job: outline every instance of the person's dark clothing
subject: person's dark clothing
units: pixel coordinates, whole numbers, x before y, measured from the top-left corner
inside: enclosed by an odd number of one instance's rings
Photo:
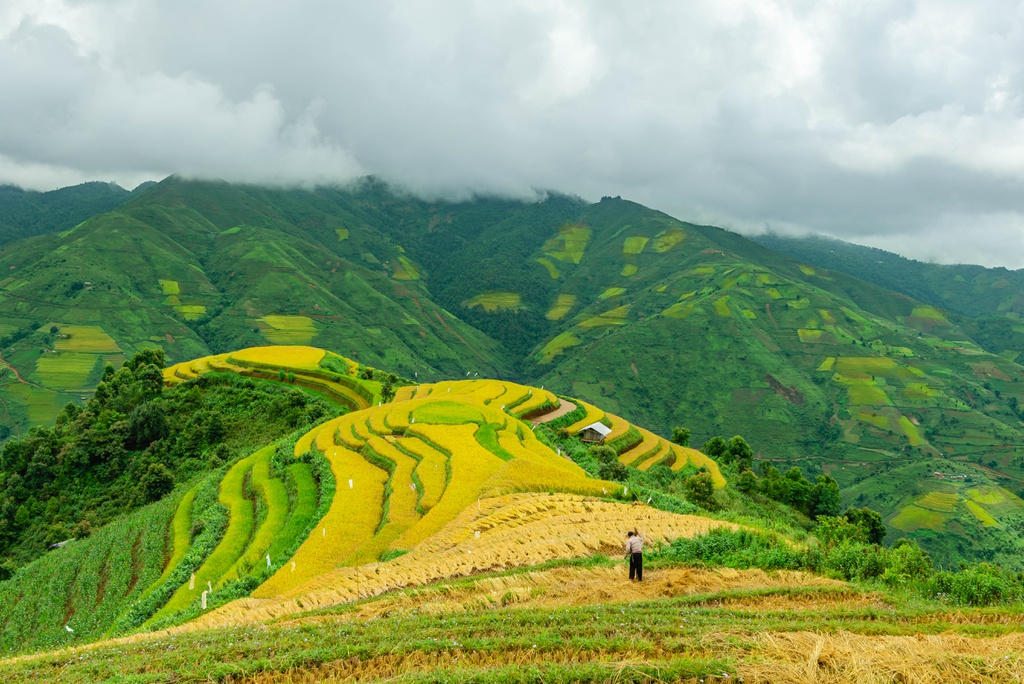
[[[632,580],[635,578],[637,582],[642,581],[643,566],[642,568],[642,553],[637,552],[630,554],[629,569],[629,579]]]

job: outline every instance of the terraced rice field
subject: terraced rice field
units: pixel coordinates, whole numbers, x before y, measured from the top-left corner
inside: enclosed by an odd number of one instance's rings
[[[87,386],[90,373],[96,366],[100,358],[99,354],[64,352],[40,356],[36,363],[36,368],[33,376],[36,381],[45,386],[62,389],[80,389]]]
[[[936,492],[930,492],[916,500],[916,504],[921,507],[942,512],[953,512],[959,499],[958,494],[951,492]]]
[[[100,353],[113,353],[122,351],[113,339],[99,326],[61,325],[58,338],[53,346],[56,351],[69,352]]]
[[[601,300],[617,297],[623,294],[627,291],[626,288],[620,287],[609,287],[597,297]]]
[[[949,516],[943,513],[923,508],[916,505],[909,505],[902,508],[888,523],[902,531],[909,532],[924,528],[938,531],[942,529]]]
[[[623,246],[623,255],[639,255],[644,249],[650,239],[649,237],[637,236],[625,238]]]
[[[999,525],[997,521],[981,506],[973,500],[969,500],[965,502],[968,509],[983,526],[988,527],[998,527]]]
[[[557,280],[561,277],[561,273],[555,264],[550,259],[542,257],[535,259],[536,262],[545,267],[552,279]]]
[[[288,367],[294,369],[302,369],[315,370],[320,368],[320,364],[326,354],[325,350],[307,346],[271,346],[243,349],[229,354],[230,359],[237,362],[265,364],[271,366]]]
[[[671,227],[658,233],[654,238],[653,251],[657,253],[663,253],[667,252],[684,241],[686,234],[685,230],[680,227]]]
[[[187,320],[197,320],[206,314],[207,309],[204,305],[190,304],[178,305],[174,306],[175,311],[182,315]]]
[[[479,294],[466,302],[464,303],[469,309],[478,306],[489,312],[505,310],[510,310],[514,311],[522,308],[520,293],[501,291],[492,291]]]
[[[268,315],[258,320],[264,324],[261,332],[271,343],[282,345],[306,345],[316,336],[317,330],[313,320],[307,316],[284,315]]]
[[[164,280],[162,279],[158,281],[161,291],[164,296],[179,295],[180,293],[180,287],[178,282],[173,280]]]
[[[579,327],[586,329],[624,325],[631,305],[627,304],[613,309],[593,317],[585,319],[579,323]]]

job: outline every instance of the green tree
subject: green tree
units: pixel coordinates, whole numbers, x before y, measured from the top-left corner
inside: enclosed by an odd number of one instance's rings
[[[880,513],[868,508],[851,508],[844,513],[844,517],[851,523],[861,528],[864,532],[865,537],[868,542],[874,544],[881,544],[888,531],[883,521]]]
[[[736,435],[729,440],[726,447],[727,463],[735,463],[740,471],[753,470],[753,450],[743,437]]]
[[[673,428],[672,435],[672,441],[675,443],[685,447],[689,446],[691,435],[691,430],[688,428],[676,426],[678,427]]]
[[[710,473],[702,472],[687,477],[684,481],[684,490],[686,498],[692,503],[708,510],[713,510],[717,507],[714,497],[714,482]]]
[[[736,481],[736,489],[742,493],[749,495],[759,491],[760,483],[755,473],[751,470],[743,470],[740,474]]]
[[[840,489],[836,480],[825,474],[818,476],[812,492],[813,506],[813,517],[826,516],[839,516],[841,505]]]
[[[175,483],[173,475],[162,463],[152,463],[138,483],[137,489],[139,498],[145,503],[156,501],[172,491]]]
[[[381,397],[384,403],[388,403],[394,398],[396,391],[395,393],[394,385],[397,380],[396,376],[392,375],[388,375],[381,387]]]
[[[703,453],[715,460],[724,463],[728,463],[724,459],[727,453],[727,443],[722,437],[716,436],[705,442],[701,449]]]

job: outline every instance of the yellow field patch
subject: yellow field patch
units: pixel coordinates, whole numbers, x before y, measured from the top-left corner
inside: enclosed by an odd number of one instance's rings
[[[163,295],[167,296],[180,294],[179,282],[172,280],[166,280],[160,279],[158,281]]]
[[[625,325],[626,319],[630,305],[626,304],[599,315],[580,322],[579,326],[585,329],[589,329],[597,327],[616,326]]]
[[[940,531],[949,518],[947,514],[930,510],[912,504],[902,508],[898,514],[889,521],[890,525],[906,532],[911,532],[922,528]]]
[[[757,316],[755,312],[751,310],[747,309],[742,309],[742,313],[744,317],[750,320],[756,320]]]
[[[958,494],[951,492],[939,492],[935,491],[926,494],[915,501],[916,504],[921,507],[942,512],[953,512],[959,499]]]
[[[899,364],[893,359],[885,357],[839,357],[836,363],[836,371],[842,375],[853,377],[866,374],[875,375],[884,375],[897,368]]]
[[[325,355],[325,350],[307,346],[282,345],[248,348],[229,354],[228,360],[300,369],[316,370]]]
[[[641,253],[647,244],[650,238],[648,237],[634,236],[625,238],[624,242],[623,251],[623,255],[637,255]]]
[[[782,298],[782,293],[776,288],[772,287],[766,289],[765,292],[773,299],[777,300]]]
[[[717,315],[724,317],[732,317],[732,312],[728,304],[729,300],[729,296],[723,296],[713,301],[713,307]]]
[[[344,241],[349,239],[350,234],[348,229],[344,228],[339,228],[335,231],[339,241]]]
[[[678,302],[662,311],[663,315],[670,318],[681,319],[685,318],[695,311],[694,305],[682,302]]]
[[[470,308],[478,306],[489,312],[493,312],[503,310],[518,310],[522,308],[520,294],[514,292],[498,291],[491,291],[479,294],[466,302],[466,306]]]
[[[541,363],[549,363],[557,356],[569,348],[580,344],[581,340],[576,336],[570,332],[567,331],[560,334],[548,342],[541,350],[539,355]]]
[[[919,383],[909,383],[905,385],[903,390],[904,396],[910,399],[926,399],[938,396],[942,393],[926,384],[918,382]]]
[[[600,296],[599,294],[599,299],[603,300],[619,296],[623,294],[627,291],[626,288],[620,287],[608,287]]]
[[[165,305],[175,307],[180,306],[181,302],[179,297],[175,295],[171,295],[166,297],[165,297],[162,303]]]
[[[690,272],[696,275],[710,275],[715,272],[713,267],[707,266],[702,267],[696,267]]]
[[[835,325],[837,321],[835,317],[829,310],[825,309],[819,309],[819,313],[822,319],[823,325]]]
[[[670,250],[677,245],[683,242],[686,236],[686,232],[680,227],[672,227],[657,234],[654,239],[653,250],[657,253],[664,253]]]
[[[983,526],[988,527],[999,527],[998,522],[979,504],[972,500],[969,500],[965,502],[968,509]]]
[[[581,224],[574,224],[562,227],[556,235],[545,242],[542,251],[554,259],[567,263],[579,264],[581,261],[592,232],[590,228]]]
[[[56,341],[54,345],[55,350],[94,353],[112,353],[122,351],[113,339],[99,326],[61,325],[59,333],[60,337]]]
[[[637,272],[638,268],[635,264],[625,264],[620,272],[621,277],[622,276],[628,277],[633,275]]]
[[[787,307],[798,310],[807,309],[810,305],[810,301],[806,298],[799,298],[794,300],[790,300],[786,302]]]
[[[815,269],[810,266],[803,264],[802,263],[799,267],[802,273],[806,275],[815,275],[816,272]]]
[[[561,276],[560,272],[555,264],[550,259],[542,257],[535,259],[535,261],[545,267],[552,279],[558,280]]]
[[[797,330],[798,336],[802,343],[816,343],[821,341],[824,331],[816,329],[806,329],[802,328]]]
[[[39,357],[36,362],[36,368],[33,376],[39,383],[48,387],[64,389],[80,389],[86,387],[89,375],[95,367],[100,356],[96,354],[67,352],[48,354]]]
[[[310,317],[293,315],[268,315],[258,320],[269,326],[270,330],[262,330],[262,334],[270,341],[276,344],[289,345],[304,345],[310,343],[317,332],[314,322]]]
[[[983,485],[978,487],[968,489],[966,493],[975,503],[987,505],[997,505],[1007,502],[1007,497],[1001,492],[999,488],[989,485]]]
[[[826,359],[820,364],[816,370],[821,371],[832,371],[836,360],[835,357],[826,357]]]
[[[889,406],[893,404],[885,392],[872,381],[846,378],[839,376],[834,376],[835,379],[842,384],[846,385],[850,403],[854,405],[877,406]]]

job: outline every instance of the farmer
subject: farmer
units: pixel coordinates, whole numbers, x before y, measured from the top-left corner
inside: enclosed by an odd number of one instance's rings
[[[629,560],[629,580],[638,582],[642,581],[642,552],[643,538],[636,530],[627,532],[626,555]]]

